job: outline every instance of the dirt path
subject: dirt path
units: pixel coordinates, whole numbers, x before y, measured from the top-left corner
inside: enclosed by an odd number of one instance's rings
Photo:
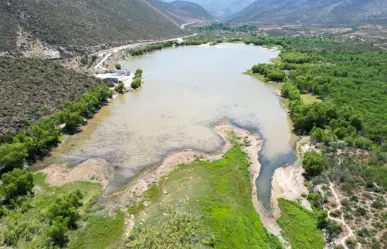
[[[334,184],[330,181],[329,182],[329,187],[336,201],[337,206],[335,209],[331,210],[328,211],[328,218],[333,220],[339,223],[343,226],[344,226],[347,231],[347,234],[343,237],[340,239],[340,243],[344,248],[349,249],[346,244],[346,240],[349,238],[356,238],[354,234],[354,232],[346,222],[343,216],[343,212],[341,212],[341,214],[340,218],[336,218],[331,216],[331,212],[333,212],[337,210],[342,210],[342,206],[339,198],[334,188]],[[360,248],[359,243],[357,243],[356,248]]]
[[[104,62],[113,54],[121,51],[126,49],[130,49],[144,45],[145,45],[162,42],[173,41],[181,39],[184,39],[198,35],[196,33],[191,35],[180,37],[169,39],[154,41],[143,42],[130,44],[112,48],[105,50],[100,51],[93,54],[94,55],[103,56],[103,57],[93,68],[96,70],[102,68]]]

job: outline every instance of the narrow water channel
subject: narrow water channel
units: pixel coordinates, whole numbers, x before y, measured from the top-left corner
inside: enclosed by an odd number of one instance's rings
[[[287,121],[287,114],[281,106],[276,92],[278,88],[266,85],[252,77],[241,73],[257,62],[267,62],[278,55],[277,51],[241,44],[222,44],[211,47],[207,45],[166,49],[162,51],[131,59],[121,62],[123,68],[132,71],[140,67],[144,70],[145,84],[139,91],[127,93],[114,100],[91,119],[81,133],[70,137],[45,160],[44,164],[63,163],[74,165],[91,158],[104,158],[116,168],[115,176],[106,189],[110,193],[122,187],[146,168],[158,163],[170,152],[185,148],[190,148],[213,153],[222,146],[222,141],[210,128],[220,120],[227,119],[239,126],[258,132],[265,139],[264,148],[260,153],[261,172],[256,184],[258,197],[266,208],[270,207],[271,176],[276,168],[292,163],[295,159],[290,141],[291,134]]]

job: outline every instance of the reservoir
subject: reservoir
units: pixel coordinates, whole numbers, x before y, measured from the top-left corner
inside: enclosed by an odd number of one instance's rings
[[[267,62],[278,55],[278,51],[242,44],[220,44],[215,46],[206,45],[165,49],[161,51],[134,58],[131,57],[121,62],[122,68],[133,72],[139,68],[143,69],[145,83],[141,89],[121,95],[99,111],[77,135],[67,137],[65,142],[53,151],[52,155],[45,160],[42,164],[65,163],[72,167],[90,158],[103,158],[116,169],[114,177],[105,191],[111,193],[121,188],[136,176],[148,168],[158,164],[171,152],[188,148],[208,152],[215,152],[223,145],[223,141],[210,129],[218,123],[227,120],[238,126],[259,133],[265,141],[259,158],[261,165],[260,175],[256,182],[258,197],[266,209],[270,207],[271,178],[275,169],[291,163],[295,160],[293,146],[290,142],[292,137],[287,118],[287,113],[281,105],[277,95],[278,87],[267,85],[250,76],[242,73],[257,63]]]

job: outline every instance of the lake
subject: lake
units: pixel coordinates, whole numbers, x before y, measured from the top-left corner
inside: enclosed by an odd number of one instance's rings
[[[115,167],[115,175],[105,191],[111,193],[121,188],[144,170],[160,162],[170,152],[188,148],[208,152],[216,152],[224,143],[210,128],[226,118],[236,125],[259,133],[265,140],[263,149],[260,153],[261,171],[256,183],[258,197],[265,207],[270,209],[271,178],[275,169],[292,163],[296,158],[292,151],[294,146],[290,141],[292,137],[287,118],[287,113],[281,105],[278,95],[278,86],[267,85],[243,73],[254,64],[268,61],[278,55],[278,51],[242,44],[220,44],[215,46],[204,45],[198,46],[171,48],[139,57],[131,58],[121,62],[122,68],[133,72],[138,68],[144,69],[145,84],[138,91],[126,93],[113,100],[109,105],[104,107],[88,123],[79,134],[67,138],[42,164],[48,165],[54,163],[66,163],[72,166],[91,158],[103,158]]]

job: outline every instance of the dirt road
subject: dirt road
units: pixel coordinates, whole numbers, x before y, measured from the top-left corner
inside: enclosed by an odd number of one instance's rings
[[[191,35],[180,37],[169,39],[162,40],[149,42],[143,42],[130,44],[112,48],[105,50],[100,51],[93,54],[94,55],[103,56],[103,57],[94,67],[94,69],[98,69],[102,67],[103,63],[113,54],[125,49],[130,49],[143,45],[162,42],[173,41],[181,39],[184,39],[198,35],[196,33]]]

